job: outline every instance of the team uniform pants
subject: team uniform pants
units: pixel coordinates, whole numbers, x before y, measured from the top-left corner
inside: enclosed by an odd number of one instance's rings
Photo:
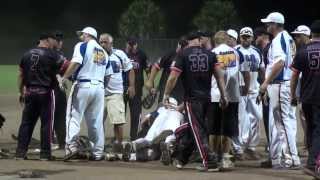
[[[272,161],[272,165],[283,165],[287,166],[296,165],[300,165],[300,160],[298,156],[297,148],[296,144],[297,122],[295,115],[295,111],[293,106],[291,106],[290,99],[290,81],[285,81],[275,84],[270,84],[268,87],[268,92],[270,100],[269,109],[269,121],[270,157]]]
[[[66,93],[58,87],[54,89],[55,95],[56,109],[55,107],[54,131],[57,138],[57,141],[59,145],[59,147],[63,147],[65,146],[66,128],[66,116],[67,100]]]
[[[249,94],[246,96],[242,96],[240,97],[239,106],[239,112],[238,116],[239,120],[239,136],[234,138],[233,143],[234,148],[236,153],[242,154],[243,152],[243,147],[254,151],[256,146],[259,144],[259,127],[260,121],[262,118],[262,110],[261,105],[256,104],[256,99],[258,95],[259,94]]]
[[[40,132],[41,148],[40,157],[47,158],[51,157],[51,148],[52,134],[55,104],[54,99],[54,94],[53,90],[48,90],[45,92],[37,93],[39,92],[30,92],[30,91],[25,95],[25,102],[23,111],[22,116],[22,121],[19,129],[18,136],[18,143],[16,151],[16,157],[23,157],[26,155],[28,148],[32,135],[34,128],[39,117],[41,121],[41,128]]]
[[[310,167],[314,167],[316,164],[316,159],[319,159],[320,149],[320,105],[303,103],[302,106],[304,113],[306,121],[306,133],[308,149],[308,153],[309,153],[307,162],[307,166]]]
[[[88,130],[88,136],[90,143],[92,156],[93,155],[100,158],[103,154],[104,146],[104,130],[103,123],[104,101],[104,87],[103,83],[94,84],[90,82],[79,83],[75,82],[72,86],[68,101],[67,109],[66,122],[66,154],[78,150],[79,146],[78,141],[80,130],[81,122],[84,117]]]
[[[185,102],[185,108],[187,113],[187,117],[190,128],[186,128],[189,126],[185,123],[175,131],[184,131],[183,135],[179,136],[176,158],[180,161],[185,164],[188,162],[189,158],[195,149],[198,148],[200,155],[202,159],[203,166],[208,167],[208,161],[210,160],[209,155],[208,140],[206,124],[205,120],[209,109],[210,102],[192,101],[188,101],[190,102]]]

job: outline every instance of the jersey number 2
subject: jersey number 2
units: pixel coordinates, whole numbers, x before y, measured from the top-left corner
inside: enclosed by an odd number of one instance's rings
[[[189,56],[189,60],[191,64],[190,69],[191,72],[207,72],[208,70],[208,56],[205,54],[192,54]]]

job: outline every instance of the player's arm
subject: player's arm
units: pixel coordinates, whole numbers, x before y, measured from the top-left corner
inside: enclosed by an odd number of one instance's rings
[[[248,71],[244,71],[242,72],[241,72],[243,76],[245,85],[244,85],[243,89],[242,96],[246,96],[248,94],[250,86],[250,81],[251,77],[250,76],[250,72]]]
[[[293,105],[297,105],[297,101],[296,92],[298,81],[300,73],[304,66],[305,62],[300,53],[298,52],[296,56],[293,61],[293,63],[290,67],[290,68],[292,71],[291,79],[290,80],[290,86],[291,100],[291,104]]]
[[[216,80],[217,84],[221,97],[222,108],[223,108],[227,107],[228,103],[228,100],[227,100],[225,92],[226,92],[225,89],[224,70],[223,72],[222,68],[218,65],[217,64],[214,68],[213,74]]]
[[[160,67],[158,63],[156,63],[152,66],[151,71],[151,72],[148,79],[145,84],[145,87],[149,90],[151,90],[154,86],[154,82],[155,78],[157,75],[160,69]]]
[[[71,75],[75,73],[76,71],[80,66],[81,65],[77,62],[72,62],[72,59],[71,62],[67,69],[65,73],[64,73],[62,78],[64,79],[68,79]]]
[[[135,95],[135,72],[133,68],[131,70],[130,68],[128,75],[129,73],[128,77],[129,75],[128,79],[129,77],[129,84],[127,92],[130,98],[133,98]]]

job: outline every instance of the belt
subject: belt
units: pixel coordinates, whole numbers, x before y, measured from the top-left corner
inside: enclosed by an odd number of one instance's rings
[[[104,83],[104,82],[100,80],[96,80],[84,79],[80,79],[76,81],[81,82],[99,82]]]
[[[279,84],[285,82],[290,80],[274,80],[269,84]]]

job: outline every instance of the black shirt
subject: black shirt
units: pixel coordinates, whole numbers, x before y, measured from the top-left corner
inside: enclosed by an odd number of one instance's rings
[[[291,69],[294,71],[302,72],[301,87],[301,93],[300,97],[302,103],[315,104],[320,105],[320,41],[314,41],[304,47],[301,48],[297,53],[292,64]]]
[[[167,80],[170,74],[170,68],[173,61],[177,54],[175,50],[170,52],[164,56],[157,62],[155,64],[156,67],[160,69],[163,69],[158,88],[160,92],[159,98],[159,102],[162,102],[162,100],[164,93],[165,88]],[[179,78],[177,81],[175,88],[172,91],[171,96],[177,100],[180,105],[181,102],[182,104],[184,91],[181,79]]]
[[[179,78],[181,78],[183,83],[184,91],[184,96],[186,101],[191,100],[199,100],[210,101],[211,97],[210,95],[212,75],[214,70],[214,66],[215,66],[217,62],[216,55],[210,51],[209,51],[204,48],[198,46],[194,46],[185,49],[180,53],[172,64],[171,70],[176,71],[181,73]]]
[[[36,87],[53,88],[56,84],[56,74],[58,74],[61,67],[64,63],[64,57],[59,54],[55,51],[47,48],[41,48],[37,47],[37,48],[32,49],[25,53],[22,58],[20,62],[20,68],[22,73],[23,81],[23,85],[27,87]]]
[[[142,50],[138,49],[137,52],[134,53],[130,52],[126,52],[128,57],[131,61],[135,72],[135,85],[136,93],[138,96],[142,96],[142,89],[144,85],[144,79],[143,70],[147,68],[147,57],[145,53]],[[128,85],[128,73],[130,72],[126,72],[125,78],[124,80]]]

